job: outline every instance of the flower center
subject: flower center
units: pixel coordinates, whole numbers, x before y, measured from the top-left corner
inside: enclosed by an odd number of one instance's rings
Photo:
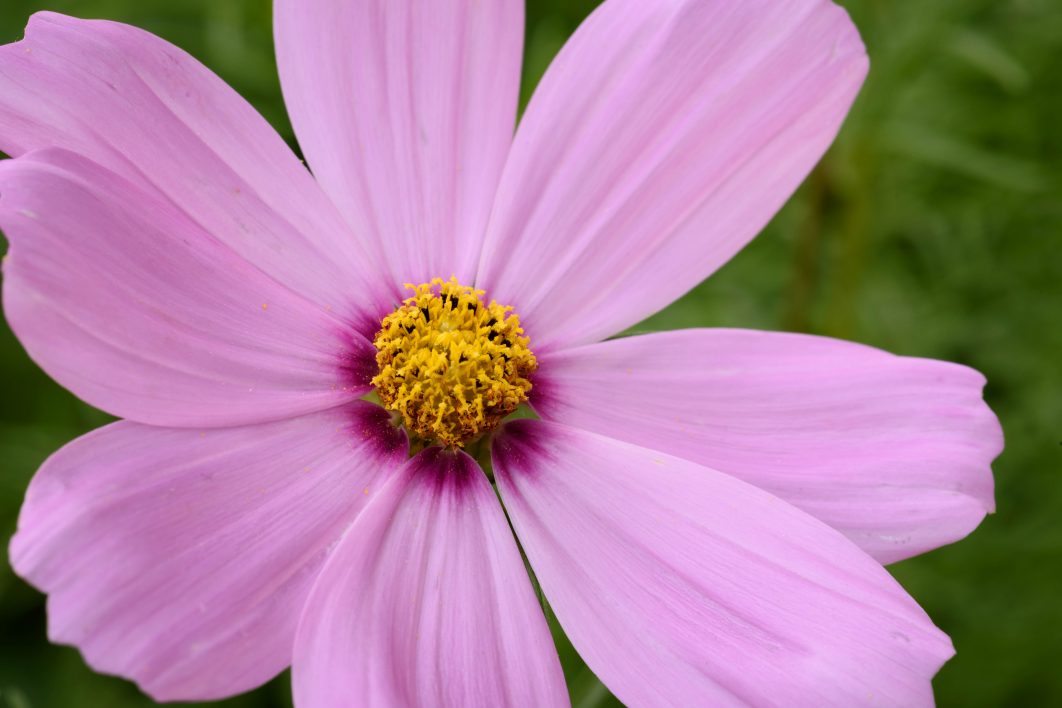
[[[405,286],[415,293],[383,320],[374,342],[379,373],[372,380],[382,405],[400,414],[407,429],[425,442],[437,442],[450,447],[461,447],[491,430],[526,401],[532,386],[529,378],[538,365],[512,307],[482,301],[483,291],[460,285],[454,277],[448,283],[437,278],[427,284]]]

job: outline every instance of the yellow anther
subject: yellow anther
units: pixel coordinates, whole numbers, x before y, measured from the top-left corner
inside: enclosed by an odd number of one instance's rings
[[[430,283],[405,286],[415,293],[385,319],[374,341],[379,374],[372,380],[382,405],[400,414],[407,429],[425,442],[434,442],[457,448],[491,430],[526,401],[532,386],[529,378],[538,365],[512,307],[482,301],[483,291],[460,285],[454,277],[448,282],[436,278]]]

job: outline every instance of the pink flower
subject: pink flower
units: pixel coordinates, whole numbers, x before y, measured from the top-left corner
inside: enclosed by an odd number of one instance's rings
[[[29,489],[10,554],[16,571],[49,595],[49,637],[78,647],[94,669],[131,678],[157,699],[207,699],[248,691],[291,665],[298,707],[381,705],[565,705],[565,681],[541,610],[495,490],[469,451],[492,470],[502,502],[547,600],[584,660],[629,705],[930,705],[931,678],[953,651],[949,640],[881,566],[964,537],[993,508],[991,462],[1003,444],[998,422],[981,400],[982,376],[966,368],[809,336],[730,330],[682,331],[603,341],[660,309],[722,265],[767,223],[830,144],[866,73],[865,51],[845,12],[823,0],[607,0],[575,34],[544,77],[513,138],[524,27],[520,0],[415,3],[410,0],[276,0],[276,38],[282,86],[313,177],[260,116],[207,69],[173,46],[130,26],[35,15],[22,42],[0,48],[0,148],[16,158],[0,164],[0,224],[13,244],[4,268],[4,309],[12,328],[40,367],[84,400],[124,419],[69,444],[45,463]],[[528,397],[540,419],[497,422]],[[407,305],[404,285],[451,278],[422,288]],[[375,387],[387,410],[364,397]]]

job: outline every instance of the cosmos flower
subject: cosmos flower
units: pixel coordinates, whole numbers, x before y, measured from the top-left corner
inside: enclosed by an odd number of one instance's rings
[[[256,687],[290,665],[298,708],[375,705],[550,706],[569,701],[557,653],[519,549],[575,648],[619,700],[637,705],[929,705],[932,679],[953,646],[881,565],[964,537],[993,506],[990,463],[1002,445],[997,421],[981,400],[982,376],[961,366],[896,356],[830,338],[731,330],[695,330],[611,339],[702,281],[760,231],[830,145],[867,72],[865,49],[845,12],[826,0],[605,0],[556,57],[514,133],[524,26],[521,0],[276,0],[275,29],[282,88],[311,174],[267,123],[216,76],[179,49],[130,26],[40,13],[31,20],[25,40],[0,48],[0,148],[14,158],[0,164],[0,225],[11,242],[2,284],[6,318],[33,360],[81,399],[123,419],[71,443],[47,460],[30,486],[9,555],[17,572],[48,595],[49,637],[78,647],[92,668],[132,679],[157,700],[220,698]]]

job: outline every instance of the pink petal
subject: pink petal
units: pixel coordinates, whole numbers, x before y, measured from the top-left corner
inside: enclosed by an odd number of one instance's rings
[[[158,425],[229,425],[263,421],[334,406],[365,393],[374,363],[372,346],[330,313],[305,301],[214,240],[180,210],[97,165],[65,151],[54,149],[0,162],[0,225],[13,245],[4,262],[3,305],[8,322],[33,359],[57,381],[88,402],[118,416]]]
[[[566,706],[567,692],[555,648],[502,509],[488,481],[468,455],[430,448],[411,460],[381,491],[344,538],[316,582],[299,625],[293,661],[293,687],[296,706],[318,708],[358,706]]]
[[[779,705],[848,706],[867,704],[907,706],[932,705],[931,677],[953,652],[948,639],[881,566],[838,533],[781,500],[733,478],[685,460],[552,423],[524,420],[508,425],[493,446],[494,470],[510,519],[551,606],[582,658],[620,700],[629,705]]]
[[[417,282],[454,275],[471,284],[501,169],[512,139],[519,87],[523,37],[523,0],[462,0],[422,3],[411,0],[277,0],[274,11],[276,46],[282,84],[298,139],[314,172],[355,231],[371,236],[396,283]]]
[[[80,20],[53,13],[39,13],[30,21],[24,41],[0,47],[0,149],[13,156],[53,145],[81,153],[150,192],[166,197],[198,223],[202,229],[270,275],[322,305],[327,305],[364,329],[378,326],[379,316],[389,308],[396,291],[375,281],[366,253],[325,194],[279,136],[258,113],[219,78],[180,49],[142,30],[113,22]]]
[[[131,678],[157,700],[213,699],[242,692],[266,681],[288,665],[299,612],[328,551],[389,473],[405,458],[405,438],[392,427],[384,410],[362,401],[347,407],[274,424],[198,432],[118,422],[71,443],[47,461],[31,484],[11,547],[11,560],[17,572],[49,595],[49,637],[54,641],[77,646],[95,670]]]
[[[634,337],[578,348],[542,358],[534,405],[543,417],[672,454],[721,471],[769,491],[837,529],[881,562],[894,562],[966,537],[994,507],[991,462],[1002,449],[1002,432],[995,416],[980,397],[985,378],[969,368],[938,361],[899,357],[872,348],[820,337],[736,330],[692,330]]]
[[[514,305],[538,349],[599,340],[630,326],[671,302],[721,266],[761,230],[812,168],[832,141],[867,72],[867,60],[859,36],[843,9],[823,0],[679,0],[607,0],[575,34],[543,79],[520,125],[503,177],[476,283],[499,301]]]

